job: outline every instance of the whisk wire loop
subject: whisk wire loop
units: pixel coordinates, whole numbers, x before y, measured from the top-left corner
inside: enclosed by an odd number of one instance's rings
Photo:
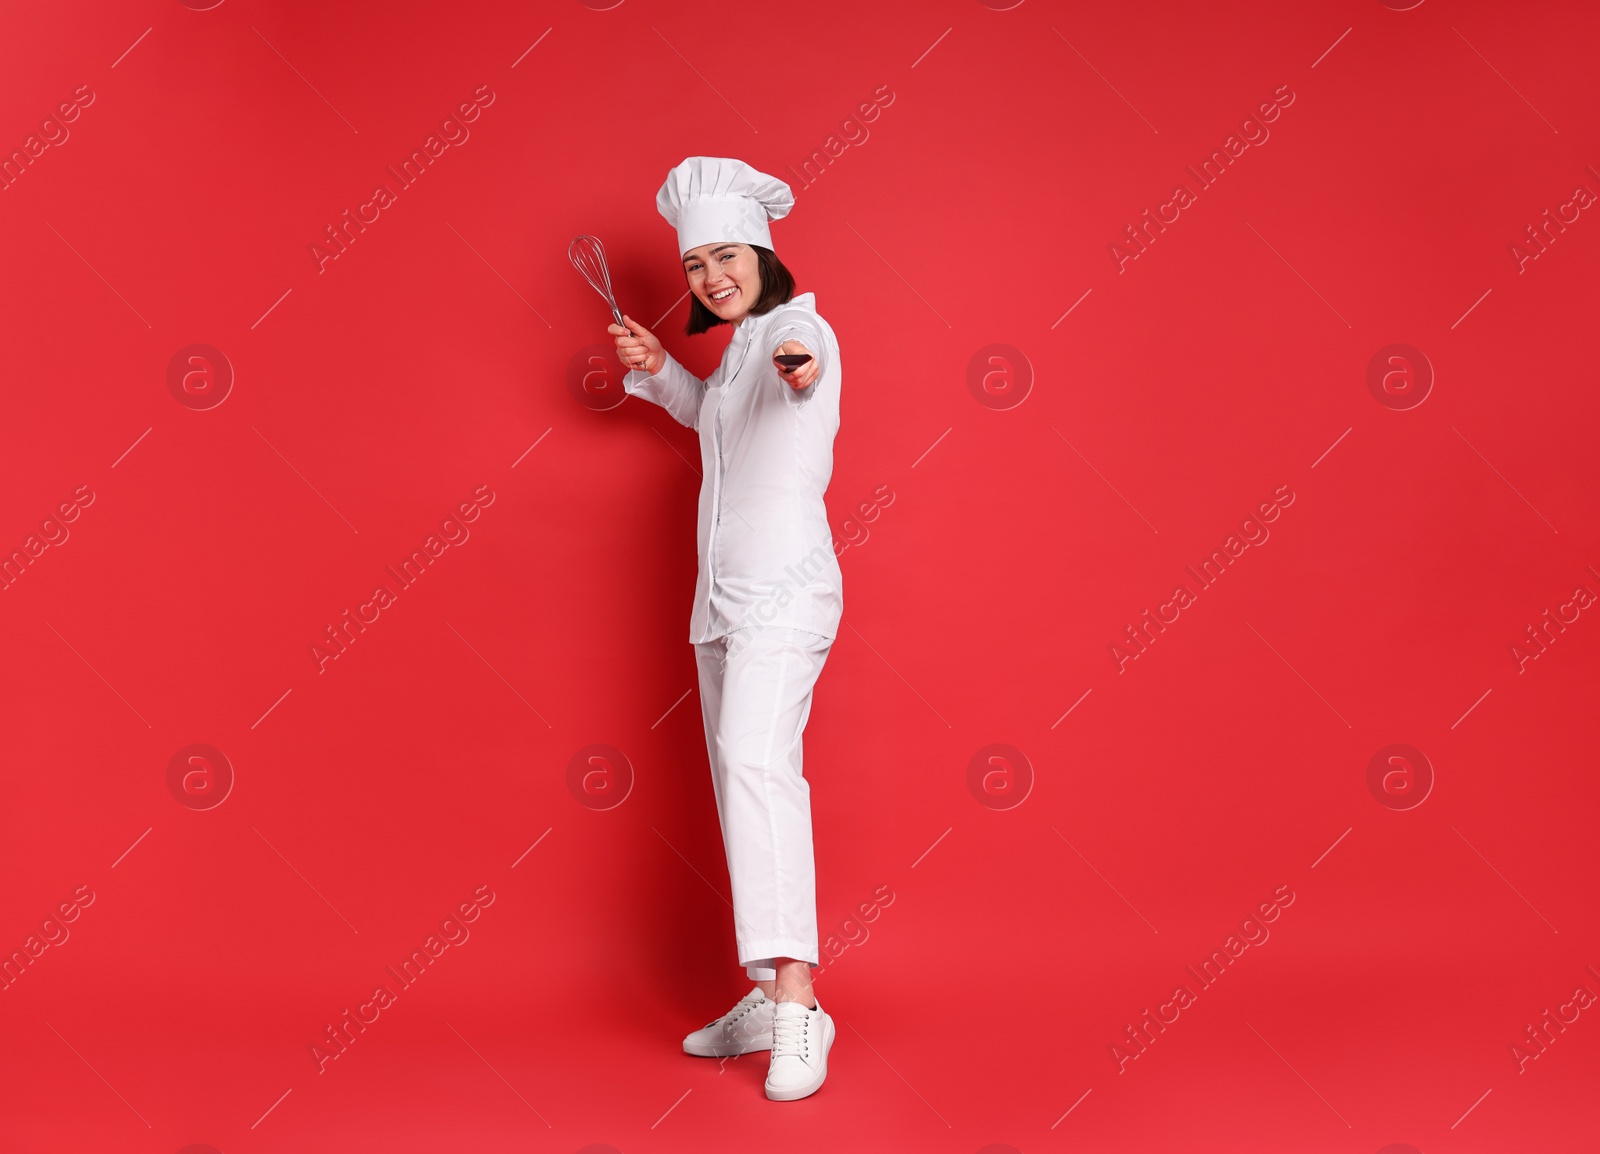
[[[623,317],[614,295],[603,246],[599,238],[591,235],[582,235],[573,239],[568,250],[569,259],[573,265],[610,307],[616,324],[625,328]]]

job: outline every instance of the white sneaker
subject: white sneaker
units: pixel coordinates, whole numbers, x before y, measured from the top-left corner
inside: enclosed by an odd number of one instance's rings
[[[813,1010],[796,1001],[784,1001],[776,1004],[772,1029],[772,1050],[765,1088],[767,1097],[772,1100],[796,1100],[811,1095],[819,1089],[826,1077],[827,1056],[835,1037],[834,1022],[818,1003]]]
[[[773,1042],[773,1021],[776,1003],[767,998],[757,984],[728,1013],[686,1036],[683,1045],[685,1052],[696,1056],[719,1057],[735,1056],[750,1052],[771,1049]]]

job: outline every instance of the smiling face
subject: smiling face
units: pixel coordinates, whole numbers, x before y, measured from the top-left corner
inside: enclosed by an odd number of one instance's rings
[[[755,249],[749,245],[735,242],[720,242],[697,247],[684,255],[684,268],[689,286],[703,305],[719,318],[732,324],[738,324],[760,298],[762,291],[759,261]]]

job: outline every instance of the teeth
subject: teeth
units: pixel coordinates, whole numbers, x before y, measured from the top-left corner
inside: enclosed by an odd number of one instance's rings
[[[726,299],[734,293],[737,289],[732,288],[716,294],[713,294],[712,299],[718,301]]]

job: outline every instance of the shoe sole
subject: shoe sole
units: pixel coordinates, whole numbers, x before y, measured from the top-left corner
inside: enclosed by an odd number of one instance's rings
[[[767,1050],[771,1050],[771,1043],[746,1045],[709,1043],[691,1043],[685,1040],[683,1048],[686,1053],[694,1056],[711,1057],[726,1057]]]
[[[827,1057],[835,1036],[835,1032],[831,1016],[824,1018],[824,1042],[822,1048],[823,1058],[819,1069],[813,1079],[798,1086],[774,1090],[770,1085],[766,1087],[766,1096],[772,1101],[790,1101],[805,1098],[816,1092],[825,1081],[827,1070]]]

